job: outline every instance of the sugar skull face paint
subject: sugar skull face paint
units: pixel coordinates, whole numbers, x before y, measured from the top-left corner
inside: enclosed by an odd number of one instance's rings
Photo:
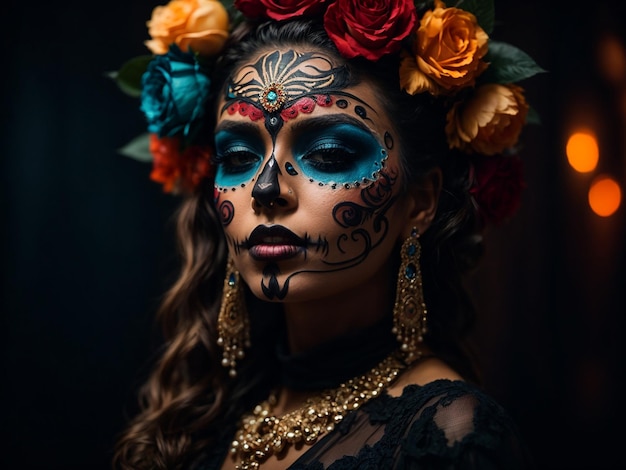
[[[308,179],[334,188],[338,185],[358,186],[369,181],[375,180],[387,157],[387,151],[367,128],[357,120],[344,115],[339,117],[335,116],[324,116],[305,120],[295,125],[293,131],[297,138],[291,151],[293,160],[285,163],[285,171],[291,175],[300,174]],[[264,159],[265,151],[260,139],[250,136],[248,126],[224,128],[216,133],[216,151],[219,163],[216,178],[216,186],[223,188],[242,186],[252,179],[258,171]],[[273,154],[263,171],[276,175],[282,171],[275,163],[276,159]],[[259,182],[262,186],[263,173],[259,178]],[[264,183],[271,184],[271,180]]]
[[[376,89],[367,82],[350,85],[348,71],[320,52],[287,50],[264,53],[236,70],[218,109],[215,139],[217,168],[215,204],[219,211],[231,254],[241,274],[255,295],[266,300],[293,302],[339,294],[343,290],[356,287],[374,272],[388,269],[392,251],[407,220],[407,205],[401,192],[399,156],[394,148],[391,121],[378,100]]]
[[[321,54],[312,52],[302,53],[290,51],[274,51],[261,56],[254,64],[243,66],[228,85],[226,101],[222,110],[231,115],[247,116],[253,122],[262,120],[273,143],[286,122],[311,113],[318,107],[327,108],[335,105],[341,109],[347,109],[349,100],[357,103],[354,107],[355,119],[336,124],[334,131],[322,123],[315,128],[309,123],[311,135],[309,139],[301,139],[294,155],[304,176],[323,184],[338,185],[362,183],[376,178],[386,156],[386,151],[371,134],[363,122],[369,120],[367,110],[369,105],[347,91],[349,72],[344,66],[334,66],[330,59]],[[218,169],[215,180],[218,187],[225,188],[246,184],[256,174],[263,159],[256,146],[241,145],[241,141],[236,134],[226,129],[216,135]],[[256,184],[271,185],[271,175],[266,173],[274,166],[275,156],[268,160],[264,180]]]

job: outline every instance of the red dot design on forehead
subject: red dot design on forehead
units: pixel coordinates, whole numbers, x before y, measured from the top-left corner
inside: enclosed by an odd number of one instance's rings
[[[301,98],[291,104],[280,112],[280,117],[285,121],[296,118],[300,113],[309,114],[313,112],[316,106],[328,107],[332,106],[335,102],[334,98],[329,95],[314,95]],[[238,113],[243,116],[249,117],[253,122],[263,118],[264,114],[262,110],[258,108],[253,104],[240,100],[228,105],[227,112],[231,115]]]

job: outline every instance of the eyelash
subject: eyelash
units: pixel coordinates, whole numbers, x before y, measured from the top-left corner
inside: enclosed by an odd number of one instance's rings
[[[321,143],[309,151],[301,158],[303,162],[318,171],[325,173],[334,173],[346,171],[352,168],[357,157],[357,152],[334,143]],[[224,174],[230,175],[244,173],[253,168],[259,162],[260,157],[246,146],[233,146],[228,148],[214,157],[215,163],[220,166]]]
[[[226,150],[226,151],[215,156],[215,162],[222,167],[223,173],[230,174],[245,173],[254,166],[255,166],[260,159],[259,156],[245,147],[233,147]]]
[[[344,171],[352,167],[355,158],[357,154],[353,151],[342,147],[326,144],[313,149],[301,158],[306,163],[319,171],[330,173]]]

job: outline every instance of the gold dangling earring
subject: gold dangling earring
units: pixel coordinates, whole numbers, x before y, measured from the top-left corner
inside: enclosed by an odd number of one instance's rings
[[[407,352],[407,358],[409,362],[419,358],[422,353],[418,349],[427,331],[427,311],[424,299],[421,272],[419,261],[421,250],[419,239],[419,232],[413,227],[411,234],[403,243],[401,249],[401,261],[397,279],[396,296],[393,313],[393,332],[400,343],[402,351]]]
[[[236,377],[236,361],[245,358],[244,348],[250,348],[250,332],[248,315],[245,304],[243,283],[231,257],[229,256],[226,270],[221,307],[218,318],[218,337],[217,344],[223,348],[222,366],[230,369],[229,373],[230,377]]]

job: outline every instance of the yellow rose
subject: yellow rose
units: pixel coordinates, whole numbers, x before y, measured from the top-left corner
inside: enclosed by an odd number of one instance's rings
[[[152,39],[144,43],[154,54],[163,54],[167,53],[169,46],[174,43],[184,52],[191,50],[199,54],[208,56],[217,54],[222,48],[228,36],[229,24],[228,12],[219,0],[172,0],[166,5],[155,7],[147,24]]]
[[[406,53],[402,53],[399,71],[399,75],[401,88],[411,95],[413,95],[424,92],[428,92],[434,95],[440,94],[438,85],[419,69],[415,57]]]
[[[447,117],[446,132],[450,148],[458,148],[464,151],[475,152],[487,155],[495,155],[515,146],[526,120],[529,107],[523,95],[523,89],[516,85],[486,84],[477,88],[472,96],[466,100],[455,104],[449,112]]]
[[[439,93],[447,93],[452,92],[460,88],[474,85],[475,79],[488,66],[482,59],[488,51],[488,36],[478,24],[476,18],[472,13],[456,8],[445,8],[444,2],[436,1],[434,10],[427,11],[421,20],[420,25],[416,33],[416,40],[414,44],[414,51],[418,68],[427,77],[439,86]]]

